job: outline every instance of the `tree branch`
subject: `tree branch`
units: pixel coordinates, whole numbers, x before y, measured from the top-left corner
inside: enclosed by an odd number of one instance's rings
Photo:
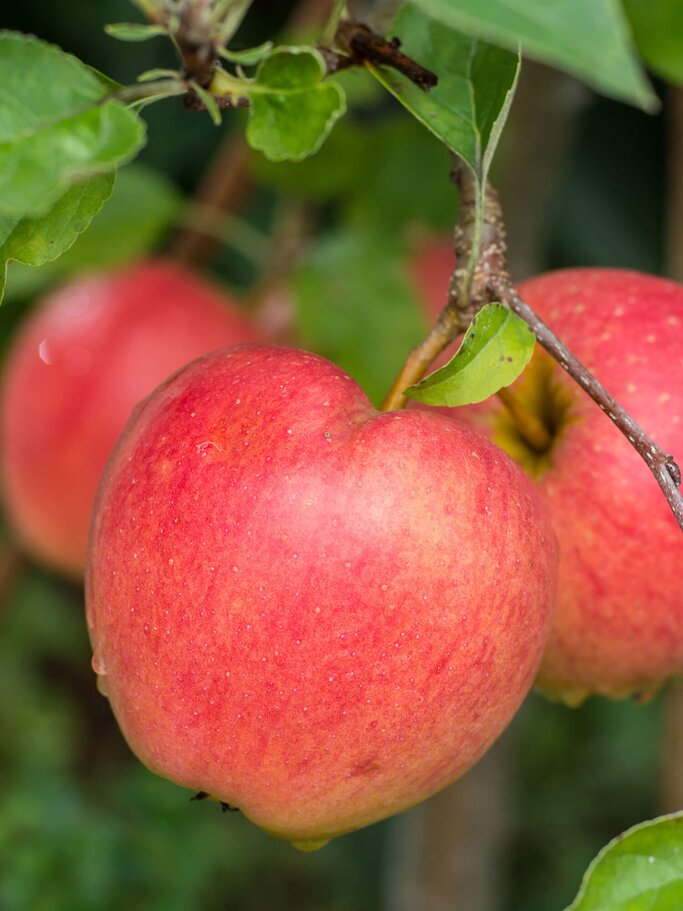
[[[497,274],[504,270],[506,253],[505,234],[501,211],[497,196],[493,188],[488,187],[484,199],[482,223],[478,223],[476,211],[478,203],[476,178],[470,168],[454,156],[451,177],[458,187],[460,197],[458,222],[454,231],[455,269],[451,278],[446,305],[439,315],[436,323],[423,342],[411,351],[380,408],[385,412],[404,408],[408,400],[404,392],[407,387],[420,381],[438,355],[460,335],[464,332],[478,311],[488,300],[488,281],[491,274]]]
[[[500,275],[490,279],[491,298],[507,305],[530,326],[539,342],[571,377],[575,380],[606,414],[626,437],[646,463],[654,475],[670,506],[679,525],[683,531],[683,497],[679,488],[681,481],[681,471],[675,460],[655,443],[588,369],[584,366],[520,297],[506,276]]]
[[[683,497],[680,490],[681,472],[674,458],[659,447],[594,376],[520,297],[513,286],[507,267],[504,223],[497,195],[491,187],[485,187],[484,214],[480,232],[477,220],[478,190],[475,177],[468,167],[458,161],[451,175],[460,188],[459,218],[455,233],[456,266],[450,284],[448,302],[424,342],[411,352],[382,406],[385,411],[403,408],[407,402],[404,390],[422,378],[437,355],[458,335],[485,304],[499,301],[507,306],[529,325],[541,345],[599,406],[626,437],[650,468],[671,508],[679,526],[683,531]]]
[[[426,93],[438,83],[438,76],[404,54],[400,51],[401,43],[399,38],[387,40],[374,32],[367,26],[357,22],[347,20],[339,23],[335,37],[335,43],[347,56],[348,63],[339,61],[335,67],[354,65],[364,66],[366,63],[389,66],[403,74]],[[328,69],[332,64],[331,58],[328,62]]]

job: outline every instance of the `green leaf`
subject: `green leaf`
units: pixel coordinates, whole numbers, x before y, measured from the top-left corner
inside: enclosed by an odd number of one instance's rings
[[[248,91],[252,104],[250,109],[247,136],[250,145],[273,161],[300,160],[316,152],[338,118],[345,112],[345,101],[342,89],[334,82],[324,83],[325,65],[320,53],[309,48],[279,48],[259,66],[254,83],[250,84]]]
[[[160,173],[148,167],[135,163],[120,170],[111,197],[89,226],[63,255],[37,269],[14,262],[9,270],[7,297],[27,297],[70,275],[88,270],[110,268],[143,256],[155,247],[163,234],[178,216],[182,203],[182,198],[175,186]]]
[[[474,0],[413,0],[424,12],[455,29],[513,50],[520,44],[524,53],[576,75],[601,92],[651,111],[657,108],[658,102],[641,69],[633,49],[626,20],[620,6],[613,0]]]
[[[263,60],[270,55],[273,48],[273,41],[267,41],[257,47],[241,50],[221,49],[220,56],[231,62],[245,66],[255,65]]]
[[[404,390],[409,397],[431,405],[459,406],[482,401],[514,381],[522,372],[533,355],[535,336],[527,324],[506,307],[500,304],[489,304],[482,308],[468,329],[460,347],[448,364],[433,373],[420,383]]]
[[[0,214],[13,219],[39,216],[47,213],[72,185],[94,175],[109,172],[135,155],[144,143],[144,126],[141,120],[121,103],[107,99],[108,88],[92,70],[57,48],[34,38],[8,32],[0,33]]]
[[[683,813],[677,813],[637,825],[613,840],[600,852],[588,868],[577,897],[566,911],[679,911],[683,906]]]
[[[0,216],[0,299],[4,290],[7,262],[12,259],[30,266],[38,266],[55,259],[71,245],[79,234],[86,229],[95,215],[112,192],[115,179],[115,173],[94,176],[70,188],[48,213],[38,218],[13,219]]]
[[[136,23],[113,23],[104,26],[104,30],[110,36],[120,40],[132,42],[141,42],[162,35],[168,35],[167,29],[160,25]]]
[[[636,46],[650,68],[656,73],[665,79],[675,83],[683,84],[683,4],[678,0],[624,0],[625,10],[630,22]]]
[[[299,267],[293,277],[298,329],[304,345],[331,359],[352,375],[365,389],[372,401],[378,404],[386,393],[410,350],[425,336],[425,326],[405,265],[405,250],[385,231],[356,231],[340,231],[317,244],[306,263]]]
[[[398,15],[393,32],[402,36],[404,53],[434,70],[439,78],[438,85],[425,94],[403,75],[385,70],[375,72],[388,89],[437,137],[467,162],[483,184],[511,103],[519,70],[519,56],[462,34],[426,15],[410,2]]]
[[[203,102],[210,117],[215,126],[221,125],[221,114],[217,102],[212,94],[195,82],[191,82],[192,88]]]

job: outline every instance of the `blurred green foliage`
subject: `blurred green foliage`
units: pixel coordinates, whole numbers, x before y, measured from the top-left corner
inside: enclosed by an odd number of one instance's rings
[[[95,691],[80,591],[26,564],[2,596],[0,627],[0,903],[1,911],[107,911],[113,909],[229,911],[371,911],[382,907],[383,882],[393,826],[391,821],[338,840],[317,854],[304,855],[262,833],[236,814],[223,814],[212,802],[189,803],[189,793],[151,775],[127,752],[105,699]],[[241,217],[267,236],[281,208],[295,197],[314,207],[314,231],[298,265],[300,330],[311,343],[343,362],[377,399],[389,384],[400,352],[419,333],[421,319],[400,260],[416,236],[450,229],[458,200],[448,180],[448,157],[443,148],[359,74],[347,74],[354,114],[336,128],[320,155],[299,165],[273,165],[254,158],[255,191]],[[558,911],[572,900],[589,859],[617,832],[656,813],[661,708],[595,700],[573,712],[532,695],[511,728],[515,757],[511,850],[503,870],[505,911]],[[660,271],[663,257],[664,157],[663,116],[654,118],[597,97],[586,109],[558,187],[547,210],[544,258],[547,265],[608,264]],[[132,244],[128,229],[114,226],[104,248],[111,264],[160,244],[185,194],[190,194],[222,138],[244,125],[241,116],[227,117],[218,130],[204,114],[188,113],[174,99],[146,110],[150,141],[142,156],[142,199],[163,183],[169,204],[151,231],[141,230]],[[5,26],[39,33],[120,81],[131,81],[139,71],[172,63],[169,47],[161,40],[126,46],[103,34],[103,24],[131,17],[124,0],[61,0],[58,12],[43,0],[26,0],[3,13]],[[0,311],[0,345],[3,349],[38,288],[61,277],[55,270],[22,285]],[[228,282],[245,288],[260,277],[259,270],[227,246],[218,249],[210,265]],[[245,47],[263,41],[286,16],[289,5],[263,0],[245,27]],[[95,257],[97,234],[78,243]],[[328,271],[329,287],[319,284]]]

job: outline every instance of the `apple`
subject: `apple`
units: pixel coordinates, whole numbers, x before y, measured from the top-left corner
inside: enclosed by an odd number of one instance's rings
[[[112,274],[95,275],[74,280],[48,296],[26,321],[11,348],[5,372],[0,412],[2,443],[0,460],[5,504],[20,541],[36,558],[75,578],[82,577],[90,515],[100,474],[107,458],[134,405],[171,372],[198,355],[224,345],[258,340],[255,330],[224,293],[171,261],[147,261]]]
[[[246,345],[204,355],[163,384],[134,412],[103,474],[94,514],[86,576],[86,600],[94,668],[132,751],[154,772],[236,807],[266,830],[306,849],[407,808],[438,790],[468,769],[507,725],[532,683],[547,635],[555,587],[556,543],[532,484],[502,451],[451,418],[424,412],[379,413],[347,373],[315,354],[283,348]]]
[[[436,236],[424,240],[414,252],[408,263],[408,273],[427,321],[431,325],[448,301],[448,291],[451,277],[455,267],[454,239],[450,237]]]
[[[666,501],[646,465],[625,438],[574,381],[539,347],[528,369],[511,389],[512,400],[543,423],[548,434],[547,445],[530,445],[517,421],[495,396],[483,404],[449,412],[481,430],[516,459],[534,479],[551,516],[560,550],[558,601],[552,630],[537,684],[550,696],[575,705],[594,693],[615,697],[638,695],[646,698],[667,678],[683,672],[683,538]],[[587,268],[558,271],[523,282],[518,289],[522,297],[585,364],[660,446],[683,461],[683,286],[661,278],[617,269]],[[423,285],[426,307],[435,296],[433,288]],[[442,278],[442,296],[448,285]]]

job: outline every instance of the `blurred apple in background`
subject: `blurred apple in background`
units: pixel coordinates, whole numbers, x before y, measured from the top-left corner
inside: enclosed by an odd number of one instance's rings
[[[11,345],[6,367],[0,416],[2,436],[1,461],[5,506],[20,541],[35,558],[73,577],[82,576],[90,514],[102,468],[134,405],[174,370],[199,355],[221,346],[257,340],[256,330],[224,291],[169,261],[146,261],[116,272],[94,275],[72,281],[48,295],[28,318]]]
[[[416,290],[426,319],[430,328],[440,311],[446,306],[448,300],[447,296],[451,276],[455,267],[454,238],[440,236],[421,242],[408,264],[409,275]]]
[[[94,668],[132,750],[155,772],[235,806],[263,828],[307,848],[397,812],[431,795],[468,769],[505,728],[533,682],[547,634],[555,589],[556,549],[553,532],[532,484],[503,452],[465,426],[441,414],[412,411],[379,413],[348,374],[316,355],[284,348],[250,346],[207,354],[173,376],[136,409],[105,470],[95,507],[86,578],[86,598]]]
[[[574,705],[593,692],[618,697],[633,694],[648,695],[666,678],[683,672],[683,537],[657,483],[638,454],[605,415],[539,346],[526,372],[508,391],[512,412],[496,396],[477,406],[445,411],[477,427],[509,453],[533,476],[552,519],[561,550],[557,613],[538,681],[546,693]],[[660,278],[624,270],[589,268],[558,271],[520,283],[519,293],[661,447],[683,462],[683,286]],[[445,301],[449,275],[446,241],[423,252],[418,273],[424,305],[433,318]],[[546,432],[545,442],[529,440],[513,411],[531,414]]]

